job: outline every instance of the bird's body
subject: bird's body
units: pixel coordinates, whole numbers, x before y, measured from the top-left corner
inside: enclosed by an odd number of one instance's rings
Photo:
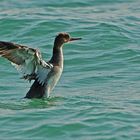
[[[36,49],[31,48],[13,43],[0,41],[0,56],[7,58],[8,60],[12,62],[12,63],[23,75],[23,79],[30,80],[28,81],[34,80],[34,82],[29,90],[26,95],[25,98],[36,98],[49,97],[51,92],[57,83],[61,76],[63,69],[63,44],[67,42],[75,40],[79,40],[81,38],[70,38],[69,34],[65,33],[60,33],[55,39],[54,43],[53,52],[52,58],[47,62],[43,60],[40,52]]]

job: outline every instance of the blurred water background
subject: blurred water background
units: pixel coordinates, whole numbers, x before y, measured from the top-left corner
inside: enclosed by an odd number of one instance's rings
[[[16,0],[0,0],[0,40],[14,42],[35,48],[39,48],[45,60],[49,60],[51,56],[53,43],[55,36],[60,32],[67,32],[76,37],[82,37],[83,39],[79,41],[71,43],[65,45],[64,50],[65,62],[64,71],[60,81],[52,93],[50,100],[27,100],[23,99],[31,84],[25,81],[21,80],[15,69],[10,64],[7,60],[0,58],[0,140],[73,140],[140,140],[140,0],[88,0],[84,1],[80,0],[70,0],[72,1],[58,0],[26,0],[22,1]]]

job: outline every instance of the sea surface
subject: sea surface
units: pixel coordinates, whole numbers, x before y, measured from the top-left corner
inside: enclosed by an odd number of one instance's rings
[[[23,99],[32,84],[19,78],[21,77],[13,66],[4,58],[0,57],[0,140],[140,140],[140,0],[72,0],[68,1],[64,0],[8,0],[0,0],[0,40],[13,42],[35,48],[40,50],[44,59],[49,60],[51,56],[54,39],[59,32],[67,32],[74,37],[82,37],[82,40],[69,43],[64,45],[64,52],[65,62],[63,74],[59,82],[53,91],[50,99],[35,99],[31,100],[27,99]]]

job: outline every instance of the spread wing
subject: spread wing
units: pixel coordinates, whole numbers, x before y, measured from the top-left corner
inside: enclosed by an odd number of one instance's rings
[[[1,56],[7,59],[12,62],[12,63],[17,69],[19,71],[23,74],[23,78],[29,80],[39,79],[37,80],[42,84],[44,84],[45,80],[47,77],[48,72],[52,69],[53,66],[49,63],[45,62],[42,58],[41,54],[38,50],[24,46],[8,42],[6,42],[0,41],[0,56]]]

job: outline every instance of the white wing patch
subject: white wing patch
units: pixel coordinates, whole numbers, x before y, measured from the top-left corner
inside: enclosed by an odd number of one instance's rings
[[[45,80],[46,79],[49,72],[52,68],[54,66],[49,63],[45,62],[42,58],[41,54],[38,50],[31,48],[29,48],[25,46],[23,46],[16,44],[8,42],[0,42],[0,54],[1,56],[6,58],[13,63],[11,64],[14,65],[18,71],[22,73],[24,79],[31,80],[39,79],[37,80],[41,83],[39,84],[44,84]]]
[[[50,72],[50,69],[46,69],[45,67],[39,66],[38,65],[37,78],[38,80],[41,85],[45,84],[45,81],[49,72]]]
[[[39,52],[35,52],[37,53],[32,54],[29,56],[28,57],[26,56],[25,62],[21,65],[17,65],[16,68],[25,76],[33,74],[36,74],[36,79],[38,79],[39,83],[43,85],[45,83],[45,79],[46,79],[49,72],[53,66],[52,64],[48,63],[45,62],[41,57],[40,53]]]
[[[37,63],[35,57],[34,58],[35,52],[31,51],[28,50],[30,49],[25,49],[23,50],[18,50],[20,51],[17,50],[14,54],[14,55],[20,57],[23,61],[24,59],[23,63],[20,64],[20,65],[13,63],[11,64],[13,65],[17,68],[16,69],[24,75],[29,75],[35,72],[36,67]]]

